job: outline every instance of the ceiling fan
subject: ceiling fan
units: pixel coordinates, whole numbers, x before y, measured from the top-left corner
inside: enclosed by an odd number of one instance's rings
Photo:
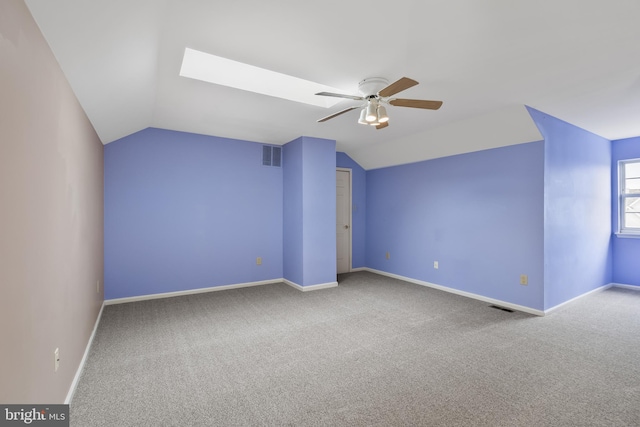
[[[362,80],[358,86],[358,91],[361,95],[349,95],[327,92],[322,92],[316,93],[316,95],[343,98],[361,101],[365,101],[363,104],[347,108],[343,110],[320,119],[316,122],[323,122],[355,109],[362,109],[358,123],[375,126],[376,129],[381,129],[387,127],[389,119],[384,104],[403,107],[407,107],[436,110],[440,108],[443,103],[442,101],[408,99],[398,98],[392,98],[392,96],[418,84],[418,82],[405,76],[390,85],[386,79],[378,77]]]

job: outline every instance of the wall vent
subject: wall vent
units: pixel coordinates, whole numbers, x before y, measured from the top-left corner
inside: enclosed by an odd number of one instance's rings
[[[272,147],[272,166],[276,167],[280,167],[281,165],[281,147],[277,147],[276,146]]]
[[[281,153],[282,149],[278,146],[263,145],[262,163],[264,166],[268,166],[281,167]]]
[[[513,313],[515,311],[507,308],[506,308],[494,305],[490,305],[489,307],[500,310],[507,312]]]

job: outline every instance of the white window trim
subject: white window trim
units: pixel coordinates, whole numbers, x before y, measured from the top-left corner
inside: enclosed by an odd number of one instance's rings
[[[626,197],[639,197],[636,195],[626,195],[622,192],[625,186],[625,164],[630,163],[640,163],[640,158],[634,159],[618,160],[618,184],[617,199],[618,221],[616,236],[622,238],[640,238],[640,228],[624,228],[624,212],[625,214],[624,205],[625,207],[624,201]]]

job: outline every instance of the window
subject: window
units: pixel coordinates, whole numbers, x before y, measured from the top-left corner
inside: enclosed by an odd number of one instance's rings
[[[623,234],[636,234],[640,235],[640,158],[635,160],[619,161],[620,186],[619,195],[619,210],[620,214],[619,221],[619,231]]]

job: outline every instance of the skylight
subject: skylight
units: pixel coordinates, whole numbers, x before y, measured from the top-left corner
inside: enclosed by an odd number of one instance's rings
[[[252,92],[317,106],[328,108],[340,102],[340,98],[316,96],[315,93],[324,91],[342,93],[346,93],[339,89],[250,65],[191,49],[186,47],[180,72],[181,76]]]

